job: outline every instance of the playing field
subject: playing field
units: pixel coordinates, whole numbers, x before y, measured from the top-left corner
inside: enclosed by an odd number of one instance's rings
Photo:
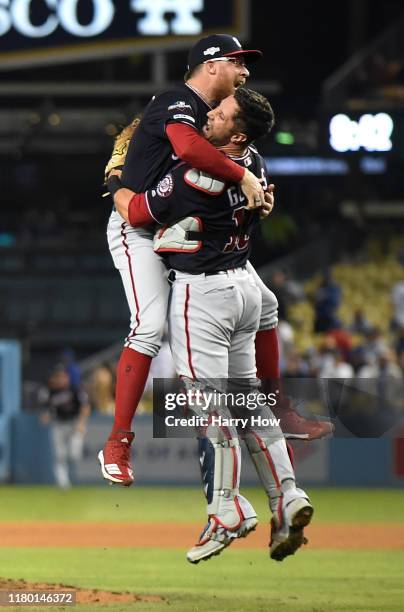
[[[81,588],[77,599],[90,602],[77,606],[84,610],[181,611],[186,612],[296,610],[315,612],[345,610],[353,611],[404,610],[404,491],[322,489],[309,491],[316,509],[313,524],[307,531],[310,545],[280,564],[270,560],[268,554],[268,514],[264,495],[257,489],[243,489],[257,510],[262,525],[246,539],[235,543],[220,556],[194,566],[185,560],[186,549],[194,543],[205,522],[202,494],[198,489],[139,488],[123,489],[104,486],[61,491],[48,487],[0,487],[0,588],[9,588],[12,578],[21,588],[26,581],[44,586],[53,583]],[[135,593],[138,597],[119,595],[125,592]],[[93,589],[115,592],[114,596]]]

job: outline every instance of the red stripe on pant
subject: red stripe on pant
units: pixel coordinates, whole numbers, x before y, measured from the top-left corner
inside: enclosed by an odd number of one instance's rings
[[[126,223],[122,223],[121,228],[122,243],[125,249],[125,254],[128,261],[129,271],[131,282],[136,308],[136,325],[127,337],[126,340],[127,341],[135,335],[136,331],[140,324],[139,311],[139,306],[138,299],[135,286],[134,277],[131,258],[129,251],[129,246],[126,241],[126,236],[124,232],[125,226],[126,228]]]
[[[187,351],[188,359],[188,363],[193,379],[196,379],[196,376],[192,360],[192,355],[190,338],[189,323],[189,313],[190,291],[190,286],[188,283],[186,286],[186,294],[184,308],[185,331],[186,337]]]

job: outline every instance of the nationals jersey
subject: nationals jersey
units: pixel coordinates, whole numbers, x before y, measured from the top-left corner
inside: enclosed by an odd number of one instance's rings
[[[170,225],[186,217],[197,218],[199,227],[194,238],[199,242],[194,252],[165,252],[164,256],[169,267],[180,271],[198,274],[236,268],[245,265],[250,253],[250,240],[251,234],[259,219],[259,210],[245,210],[247,200],[238,185],[221,183],[221,190],[216,194],[195,185],[192,180],[196,171],[182,161],[170,171],[153,189],[149,189],[145,194],[147,205],[151,214],[159,224]],[[240,165],[246,167],[259,178],[265,190],[267,185],[265,163],[254,147],[250,146],[241,158],[231,158]]]
[[[162,92],[152,98],[145,110],[140,123],[129,145],[122,174],[122,182],[124,186],[138,193],[142,192],[154,185],[177,163],[178,158],[174,153],[170,142],[165,132],[168,123],[184,123],[193,127],[200,131],[206,122],[206,114],[212,109],[191,86],[184,83],[174,88]]]

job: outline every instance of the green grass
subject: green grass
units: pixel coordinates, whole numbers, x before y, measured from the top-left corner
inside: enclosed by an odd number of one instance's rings
[[[403,579],[404,569],[404,552],[316,551],[305,551],[281,563],[270,562],[265,551],[241,551],[234,545],[221,556],[195,566],[188,565],[182,552],[153,549],[79,549],[0,549],[0,565],[9,577],[40,581],[52,580],[66,584],[111,590],[127,590],[142,594],[155,594],[163,597],[164,601],[160,603],[117,604],[108,606],[107,610],[133,610],[137,612],[154,612],[171,610],[177,612],[258,612],[271,610],[312,612],[357,611],[403,611],[404,591]],[[102,606],[85,606],[83,610],[99,610]]]
[[[204,499],[201,488],[169,488],[133,487],[126,489],[106,486],[96,487],[77,487],[68,491],[62,491],[52,487],[0,486],[0,520],[45,520],[134,522],[165,521],[177,523],[203,521],[205,517]],[[308,489],[315,508],[315,522],[404,522],[404,491],[387,489]],[[262,519],[268,514],[266,498],[260,489],[244,487],[242,491],[253,504]]]

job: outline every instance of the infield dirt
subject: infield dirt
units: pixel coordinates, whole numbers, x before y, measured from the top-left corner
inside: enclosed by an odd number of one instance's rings
[[[0,522],[0,546],[7,547],[31,546],[36,547],[149,547],[186,549],[196,541],[204,525],[195,523],[180,524],[158,523],[118,523],[21,521],[11,522]],[[350,549],[371,550],[404,549],[404,524],[368,523],[364,524],[350,523],[323,524],[313,525],[306,529],[310,549]],[[250,534],[248,538],[236,541],[237,547],[243,549],[259,549],[267,546],[269,539],[269,524],[260,524],[255,532]]]

